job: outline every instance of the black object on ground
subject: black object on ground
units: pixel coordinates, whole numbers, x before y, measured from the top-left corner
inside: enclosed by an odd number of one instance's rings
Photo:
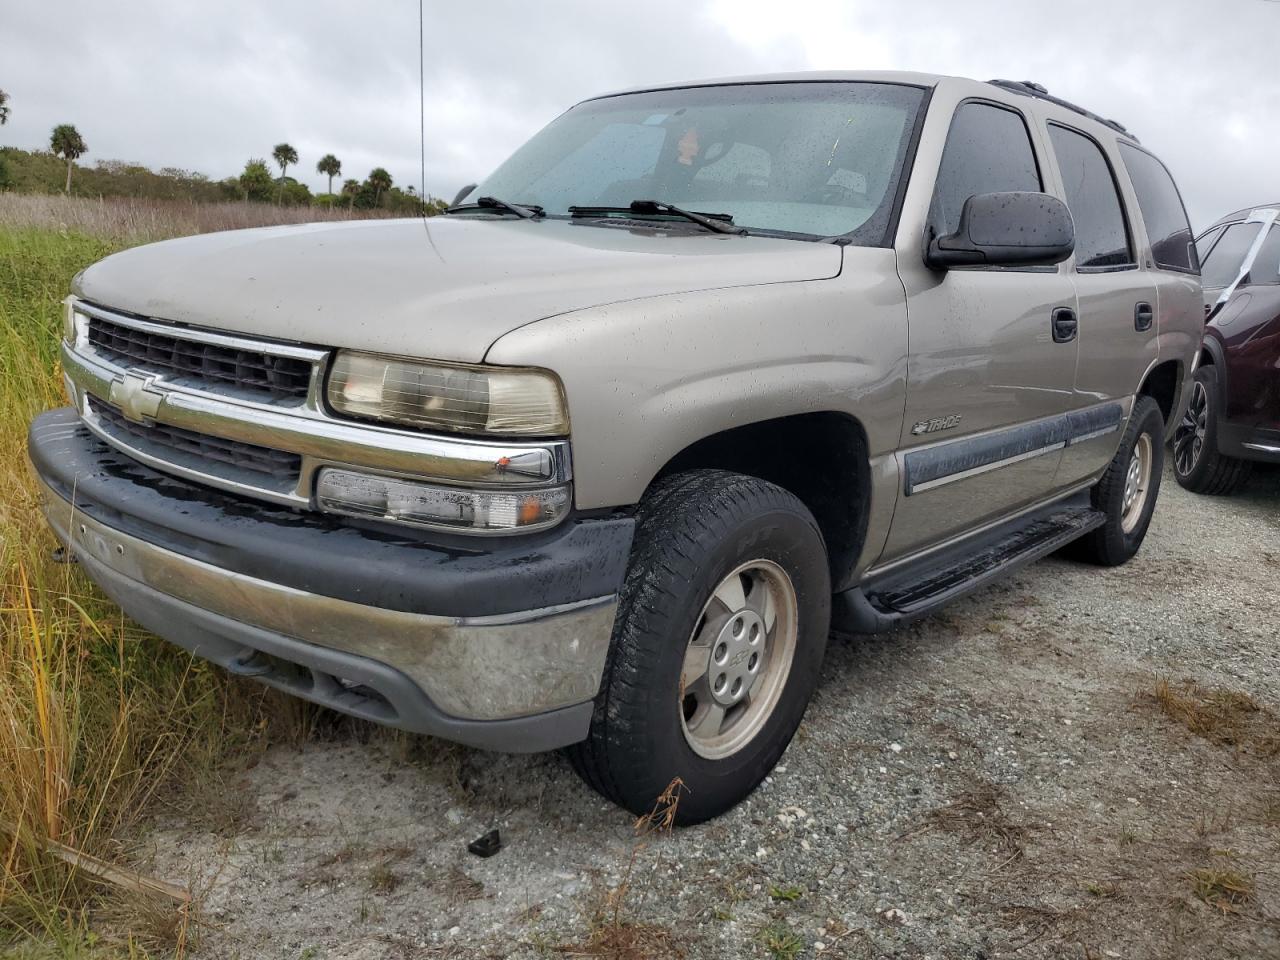
[[[468,852],[482,858],[488,858],[499,852],[502,846],[499,830],[493,829],[468,844]]]

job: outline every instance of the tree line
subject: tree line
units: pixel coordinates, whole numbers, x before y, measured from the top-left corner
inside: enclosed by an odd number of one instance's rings
[[[100,160],[93,168],[77,167],[76,161],[89,152],[88,144],[73,124],[58,124],[51,132],[48,152],[0,148],[0,188],[32,192],[61,192],[93,196],[132,196],[159,199],[189,199],[202,202],[237,200],[285,205],[344,206],[350,209],[381,209],[408,215],[434,215],[448,205],[438,198],[420,196],[413,186],[398,187],[385,167],[375,167],[363,180],[345,179],[336,195],[333,181],[342,175],[342,163],[333,153],[326,154],[316,162],[316,172],[328,179],[328,191],[315,196],[307,185],[288,175],[288,169],[299,164],[299,152],[287,142],[277,144],[270,154],[280,173],[276,177],[265,159],[251,158],[238,176],[215,181],[197,172],[165,167],[157,173],[142,165]],[[0,89],[0,125],[6,124],[11,114],[9,95]]]

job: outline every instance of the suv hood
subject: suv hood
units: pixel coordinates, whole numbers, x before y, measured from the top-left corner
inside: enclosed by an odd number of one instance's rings
[[[73,285],[75,294],[104,307],[152,318],[306,343],[465,362],[480,362],[493,342],[512,329],[543,318],[606,303],[734,286],[830,278],[841,271],[841,248],[833,244],[666,229],[605,227],[565,221],[440,217],[429,220],[368,220],[232,231],[173,240],[120,252],[86,269]]]

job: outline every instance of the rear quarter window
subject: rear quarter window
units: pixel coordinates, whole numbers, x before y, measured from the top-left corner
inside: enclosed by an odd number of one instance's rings
[[[1152,257],[1159,268],[1198,273],[1199,267],[1188,218],[1177,187],[1163,163],[1145,151],[1126,143],[1119,143],[1119,151],[1137,196],[1139,207],[1151,245]]]

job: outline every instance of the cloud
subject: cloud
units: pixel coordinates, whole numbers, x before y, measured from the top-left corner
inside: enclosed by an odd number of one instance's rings
[[[1055,93],[1122,121],[1173,168],[1198,226],[1234,208],[1278,198],[1272,158],[1280,154],[1280,94],[1266,40],[1280,35],[1280,4],[1254,0],[1078,0],[1067,7],[1030,0],[894,0],[650,0],[646,4],[495,0],[467,3],[428,1],[425,6],[426,188],[443,197],[484,174],[567,105],[605,90],[681,79],[801,69],[893,68],[1039,81]],[[0,85],[12,95],[13,116],[0,142],[41,148],[55,123],[75,122],[91,146],[90,156],[196,169],[218,178],[238,173],[247,158],[269,156],[273,144],[288,139],[302,155],[297,174],[317,189],[325,183],[313,167],[324,152],[341,157],[345,176],[363,177],[375,164],[387,167],[399,184],[419,182],[418,7],[409,0],[355,4],[245,0],[203,4],[147,0],[110,6],[93,0],[56,0],[41,4],[8,2],[0,39]]]
[[[833,0],[790,0],[785,4],[756,0],[713,0],[710,13],[732,39],[766,60],[803,64],[809,69],[904,69],[989,79],[1036,80],[1057,95],[1124,124],[1165,161],[1178,180],[1194,224],[1199,228],[1231,210],[1280,198],[1273,158],[1280,149],[1280,86],[1274,79],[1273,39],[1280,35],[1280,3],[1257,0],[1076,0],[1068,5],[1027,0],[1014,3],[994,0],[905,0],[891,3]],[[1254,47],[1248,38],[1267,38]]]

